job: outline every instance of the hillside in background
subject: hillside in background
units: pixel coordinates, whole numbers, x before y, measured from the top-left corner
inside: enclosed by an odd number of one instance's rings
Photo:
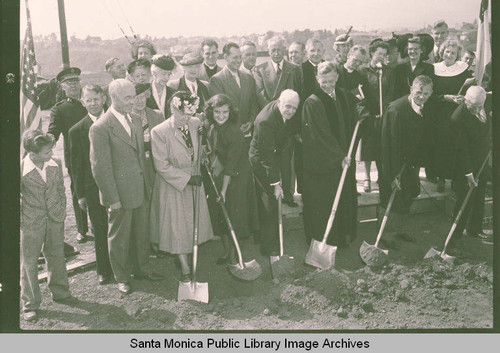
[[[89,36],[83,40],[72,36],[69,40],[70,61],[72,66],[76,66],[82,69],[83,73],[87,74],[104,72],[104,62],[111,57],[118,57],[127,63],[131,61],[130,50],[131,46],[125,38],[110,40],[103,40],[99,37]],[[246,41],[253,41],[257,46],[259,51],[267,51],[267,40],[275,35],[283,35],[289,44],[294,41],[306,42],[310,37],[315,37],[324,42],[326,50],[324,57],[328,60],[333,58],[333,44],[336,36],[346,32],[346,29],[331,31],[324,30],[314,31],[306,30],[280,33],[270,31],[264,34],[254,34],[245,36],[213,38],[219,43],[219,52],[225,43],[232,41],[241,44]],[[60,41],[55,33],[45,36],[34,36],[36,58],[39,66],[39,75],[49,79],[53,77],[60,71],[62,66]],[[152,41],[157,49],[158,53],[168,53],[179,58],[187,52],[197,50],[204,37],[153,38],[146,36],[142,38]],[[465,48],[475,50],[477,31],[477,23],[463,23],[462,28],[450,29],[450,33],[460,38]],[[353,30],[351,34],[355,44],[366,46],[376,37],[388,38],[392,36],[392,32],[365,32]],[[415,33],[430,33],[431,29],[430,26],[415,31]],[[410,33],[413,31],[403,30],[396,34]]]

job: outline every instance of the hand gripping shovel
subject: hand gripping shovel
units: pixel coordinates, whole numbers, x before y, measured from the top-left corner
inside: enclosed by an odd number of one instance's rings
[[[208,283],[202,283],[196,281],[197,260],[198,248],[199,215],[200,203],[200,186],[193,186],[194,227],[193,236],[193,260],[191,281],[187,283],[179,282],[178,293],[178,301],[186,300],[189,299],[205,303],[208,303],[209,299]],[[199,175],[200,164],[201,138],[199,139],[198,144],[197,163],[195,167],[196,171],[195,174]]]
[[[324,235],[322,241],[320,242],[314,239],[312,239],[310,247],[305,259],[305,262],[310,265],[323,269],[329,269],[333,267],[335,263],[335,256],[337,248],[336,246],[328,245],[326,243],[334,221],[341,194],[347,173],[349,166],[346,164],[343,169],[332,207],[331,213],[329,217]],[[351,157],[360,124],[363,119],[359,119],[356,123],[348,151],[347,156]]]
[[[271,269],[273,278],[278,279],[281,277],[285,277],[293,275],[295,271],[295,259],[292,257],[294,256],[284,255],[283,224],[282,215],[282,200],[281,195],[278,199],[278,211],[279,229],[279,233],[280,251],[278,256],[270,256]]]
[[[382,266],[386,262],[388,254],[388,250],[378,248],[378,245],[384,231],[393,202],[398,189],[396,186],[394,186],[383,218],[381,224],[376,240],[375,245],[370,245],[364,240],[360,248],[360,255],[363,261],[369,266]],[[405,163],[396,177],[396,179],[400,179],[402,174],[405,168]]]
[[[451,263],[455,260],[455,257],[450,255],[446,254],[446,250],[451,238],[455,231],[464,211],[473,191],[474,187],[475,186],[471,185],[465,197],[462,205],[459,211],[449,232],[447,237],[442,251],[440,252],[433,248],[428,251],[424,257],[425,258],[430,258],[434,257],[439,256],[445,261]],[[490,150],[482,165],[477,174],[476,181],[478,180],[491,154]]]
[[[217,188],[212,174],[209,167],[205,165],[206,170],[209,177],[216,193],[217,202],[220,206],[225,219],[233,241],[238,255],[238,263],[228,265],[229,270],[232,275],[240,279],[247,281],[251,281],[256,279],[262,274],[262,270],[260,264],[254,259],[248,262],[243,262],[243,260],[240,247],[237,239],[236,234],[224,204],[224,201],[220,193]]]

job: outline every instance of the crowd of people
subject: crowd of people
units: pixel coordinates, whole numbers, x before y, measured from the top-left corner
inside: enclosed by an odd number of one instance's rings
[[[234,264],[238,259],[211,180],[213,176],[238,238],[254,238],[265,257],[278,254],[278,200],[297,208],[294,193],[302,194],[305,237],[304,247],[314,239],[321,241],[343,169],[348,168],[336,217],[328,243],[343,249],[357,236],[357,197],[354,156],[348,154],[350,144],[360,145],[360,157],[365,166],[364,192],[371,192],[372,162],[377,166],[381,203],[384,208],[393,189],[399,189],[391,212],[405,218],[413,200],[420,192],[419,170],[425,167],[426,175],[440,192],[449,178],[458,197],[456,214],[470,186],[476,188],[453,238],[457,247],[463,232],[487,240],[482,229],[485,189],[488,173],[477,174],[491,147],[491,122],[490,87],[480,87],[473,76],[474,52],[463,52],[459,39],[449,36],[447,23],[437,20],[431,34],[403,35],[387,39],[375,38],[367,48],[355,44],[348,34],[337,36],[334,46],[336,55],[333,61],[324,61],[325,45],[318,39],[291,43],[287,51],[284,38],[276,36],[268,40],[269,58],[257,65],[257,46],[251,42],[225,44],[222,49],[225,67],[218,66],[219,46],[213,39],[203,40],[198,51],[185,54],[179,62],[169,55],[157,54],[153,44],[142,39],[133,44],[129,65],[114,57],[103,65],[113,80],[105,87],[91,84],[80,87],[80,69],[73,67],[62,70],[57,76],[65,96],[52,109],[48,131],[27,131],[22,142],[27,154],[22,160],[21,285],[24,319],[35,320],[41,300],[37,277],[37,260],[42,248],[47,263],[48,285],[54,301],[69,303],[75,300],[69,290],[63,249],[66,202],[61,161],[52,158],[54,143],[63,135],[65,164],[69,175],[79,244],[88,240],[88,217],[94,234],[98,282],[103,285],[115,280],[122,295],[131,293],[131,278],[158,280],[177,277],[182,283],[191,281],[190,257],[193,250],[193,232],[196,225],[199,245],[220,236],[224,248],[214,264]],[[173,254],[180,269],[179,275],[153,272],[150,258]],[[172,80],[172,73],[182,67],[183,76]]]

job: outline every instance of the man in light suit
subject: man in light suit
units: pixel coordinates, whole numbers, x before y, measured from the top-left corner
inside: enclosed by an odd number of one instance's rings
[[[256,90],[256,84],[254,79],[251,75],[239,70],[242,62],[242,57],[240,49],[237,44],[230,42],[225,45],[223,49],[224,57],[228,64],[220,71],[210,78],[209,89],[209,96],[211,97],[217,94],[225,94],[230,98],[234,106],[238,108],[240,129],[242,130],[245,136],[249,140],[252,133],[253,123],[259,111]]]
[[[72,127],[69,131],[70,157],[71,159],[71,173],[73,176],[75,192],[77,196],[79,205],[82,210],[88,213],[93,229],[95,243],[96,265],[96,269],[98,276],[98,283],[101,285],[108,283],[112,277],[112,271],[108,253],[107,236],[107,216],[106,209],[99,203],[99,191],[92,175],[89,154],[90,147],[89,134],[90,126],[103,115],[103,104],[106,96],[100,86],[96,85],[88,85],[83,87],[82,102],[88,112],[86,116]]]
[[[278,99],[282,91],[286,89],[291,89],[301,94],[302,89],[302,71],[300,67],[285,60],[284,57],[286,50],[284,38],[280,37],[273,37],[268,42],[268,48],[270,60],[257,66],[255,76],[258,93],[266,104],[274,100]],[[289,144],[282,155],[283,159],[280,161],[281,165],[281,171],[283,182],[284,198],[284,202],[293,208],[298,206],[293,199],[293,195],[291,161],[293,153],[292,139]],[[301,120],[295,117],[295,125],[298,126],[297,122]]]
[[[89,134],[90,140],[90,158],[92,173],[100,192],[101,204],[108,209],[109,221],[108,241],[110,260],[115,278],[118,283],[118,289],[120,293],[128,295],[131,291],[129,283],[132,272],[136,278],[147,278],[151,280],[158,280],[162,277],[152,272],[149,262],[149,218],[150,198],[152,187],[145,176],[145,162],[144,143],[141,122],[130,117],[135,97],[135,89],[132,83],[123,79],[117,79],[112,82],[109,88],[112,104],[106,113],[91,126]]]
[[[205,103],[209,99],[208,82],[200,80],[199,76],[203,59],[198,53],[187,53],[183,57],[179,62],[183,69],[184,74],[181,78],[169,81],[166,85],[175,91],[185,91],[190,92],[198,97],[200,101],[198,106],[197,113],[202,113]]]
[[[201,54],[204,60],[202,67],[201,67],[199,79],[208,82],[211,78],[211,77],[223,69],[217,65],[218,53],[218,45],[216,41],[209,39],[205,39],[201,44]]]

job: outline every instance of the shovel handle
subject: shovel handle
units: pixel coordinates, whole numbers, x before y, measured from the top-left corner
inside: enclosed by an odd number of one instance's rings
[[[281,194],[278,198],[278,211],[279,231],[279,239],[280,253],[279,251],[280,257],[282,257],[284,253],[284,249],[283,228],[282,209],[282,199]]]
[[[383,100],[382,81],[382,74],[383,76],[382,68],[380,68],[379,73],[379,114],[381,118],[383,114]]]
[[[378,247],[379,242],[384,231],[393,202],[394,202],[395,196],[398,190],[395,186],[393,189],[389,200],[384,214],[379,231],[377,235],[376,241],[374,245],[376,247]],[[398,175],[394,178],[401,178],[401,176],[406,166],[404,163]]]
[[[239,265],[243,268],[244,264],[242,256],[241,251],[236,235],[235,231],[224,203],[224,201],[217,187],[214,179],[212,173],[207,165],[204,165],[205,169],[206,170],[216,194],[217,202],[221,208],[224,217],[229,230],[237,252]]]
[[[192,277],[192,283],[196,282],[197,256],[198,252],[199,218],[200,200],[200,196],[201,186],[192,185],[193,195],[193,202],[194,212],[193,216],[194,220],[193,235],[193,254]],[[200,172],[200,167],[201,161],[200,161],[202,146],[202,136],[198,134],[197,158],[195,162],[194,168],[194,172],[197,176]]]
[[[446,250],[446,249],[457,226],[462,216],[468,202],[472,194],[474,187],[475,186],[469,186],[469,189],[465,197],[461,207],[450,230],[446,239],[445,242],[443,249],[441,253],[441,256],[445,254]],[[491,153],[491,149],[482,164],[480,168],[476,177],[477,182],[478,181],[480,176],[482,173],[492,152]]]
[[[348,165],[344,165],[338,187],[335,196],[331,212],[329,217],[324,235],[321,244],[325,245],[329,234],[332,228],[339,202],[346,176],[349,167]],[[359,119],[356,123],[351,140],[349,148],[347,155],[349,157],[351,156],[354,148],[354,146],[359,129],[360,124],[365,119]]]

